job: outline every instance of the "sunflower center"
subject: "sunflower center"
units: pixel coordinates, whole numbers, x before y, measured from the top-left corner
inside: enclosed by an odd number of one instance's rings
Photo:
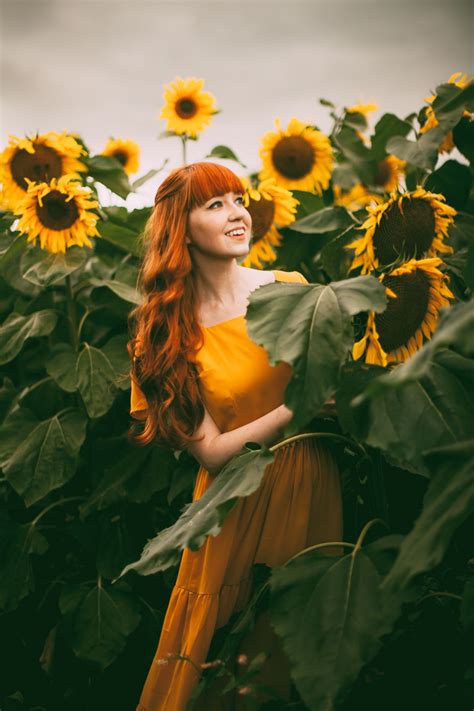
[[[275,206],[273,201],[262,198],[258,201],[254,200],[250,197],[249,202],[248,210],[252,218],[252,233],[254,242],[258,241],[264,237],[272,225],[275,211]]]
[[[389,181],[392,174],[392,170],[389,162],[384,159],[377,164],[377,170],[375,178],[375,185],[382,187],[386,185]]]
[[[36,204],[36,212],[39,220],[47,228],[58,231],[70,228],[75,222],[79,215],[78,209],[74,199],[66,202],[67,195],[55,190],[53,190],[42,198],[43,206]]]
[[[313,167],[315,158],[314,154],[314,150],[307,140],[300,136],[288,136],[280,139],[273,149],[272,158],[275,168],[285,177],[291,179],[300,179],[307,175]]]
[[[118,150],[113,153],[113,157],[114,157],[124,166],[126,165],[128,158],[127,154],[124,151]]]
[[[420,258],[430,247],[435,237],[435,216],[432,206],[425,200],[421,198],[404,199],[402,203],[403,214],[400,210],[398,202],[393,202],[383,214],[380,222],[375,231],[373,239],[375,254],[381,265],[390,264],[400,256],[407,260],[413,258]]]
[[[375,315],[375,323],[381,345],[384,351],[388,353],[406,344],[420,327],[426,315],[429,299],[430,282],[426,274],[421,270],[417,270],[411,273],[395,276],[385,276],[383,284],[393,290],[397,295],[396,299],[390,298],[385,311]]]
[[[11,173],[14,180],[22,189],[26,191],[28,187],[25,177],[35,182],[49,182],[53,177],[57,178],[62,175],[62,163],[60,155],[53,149],[42,144],[34,144],[34,153],[32,154],[23,149],[19,149],[12,158],[10,165]]]
[[[176,104],[175,108],[176,112],[180,118],[188,119],[195,115],[197,111],[197,106],[195,102],[190,98],[184,98],[179,100]]]

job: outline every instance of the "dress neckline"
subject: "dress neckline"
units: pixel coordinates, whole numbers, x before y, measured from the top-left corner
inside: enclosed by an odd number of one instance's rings
[[[245,318],[246,313],[245,313],[220,322],[219,322],[210,326],[200,326],[206,331],[231,322],[239,320]],[[274,281],[268,283],[274,283],[278,281],[276,270],[270,270],[274,277]]]

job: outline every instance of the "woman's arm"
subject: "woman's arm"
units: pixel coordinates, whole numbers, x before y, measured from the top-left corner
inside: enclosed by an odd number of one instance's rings
[[[241,450],[245,443],[251,441],[271,446],[282,438],[284,429],[293,416],[292,411],[282,404],[261,417],[225,433],[221,433],[211,416],[206,408],[203,421],[192,436],[205,436],[201,441],[192,443],[187,446],[188,450],[211,475],[216,475],[220,470],[237,452]]]

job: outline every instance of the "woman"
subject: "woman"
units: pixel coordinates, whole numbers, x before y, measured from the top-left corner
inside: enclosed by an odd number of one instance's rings
[[[265,271],[241,267],[237,262],[249,252],[252,220],[243,204],[241,180],[229,169],[211,162],[199,162],[173,170],[157,189],[154,209],[145,230],[147,246],[139,281],[145,302],[133,311],[138,336],[128,344],[132,362],[131,415],[146,422],[142,433],[134,437],[139,445],[155,441],[180,449],[187,448],[200,464],[192,500],[198,500],[224,465],[250,440],[271,445],[279,441],[292,413],[283,403],[285,388],[291,377],[291,367],[283,361],[271,368],[266,351],[247,336],[245,314],[249,295],[254,289],[274,281],[308,283],[299,272]],[[232,614],[246,607],[252,590],[251,569],[254,563],[281,565],[291,556],[313,543],[342,540],[342,510],[339,472],[330,451],[312,437],[281,447],[265,471],[261,485],[251,496],[240,499],[226,518],[220,535],[208,537],[199,551],[184,550],[176,583],[172,592],[155,657],[146,678],[137,711],[182,711],[199,678],[197,671],[206,659],[214,632],[228,622]],[[265,614],[261,616],[251,634],[242,642],[241,653],[267,652],[271,654],[258,680],[274,687],[286,699],[290,689],[288,662]],[[206,708],[234,708],[234,702],[214,694],[206,698]],[[195,664],[171,658],[175,654],[186,655]]]

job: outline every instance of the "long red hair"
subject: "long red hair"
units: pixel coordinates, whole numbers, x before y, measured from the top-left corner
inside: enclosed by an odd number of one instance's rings
[[[131,360],[131,376],[135,378],[146,397],[148,407],[143,429],[137,432],[136,424],[129,430],[128,437],[133,444],[144,445],[151,443],[180,449],[188,443],[197,440],[191,436],[204,418],[204,409],[198,386],[195,357],[203,342],[203,333],[197,317],[197,298],[191,258],[185,239],[187,230],[189,211],[203,204],[212,197],[230,192],[244,192],[244,186],[236,174],[229,169],[216,163],[202,161],[173,169],[160,185],[155,196],[154,207],[145,227],[142,238],[144,256],[138,277],[137,288],[144,298],[141,304],[129,312],[129,339],[127,347]]]

